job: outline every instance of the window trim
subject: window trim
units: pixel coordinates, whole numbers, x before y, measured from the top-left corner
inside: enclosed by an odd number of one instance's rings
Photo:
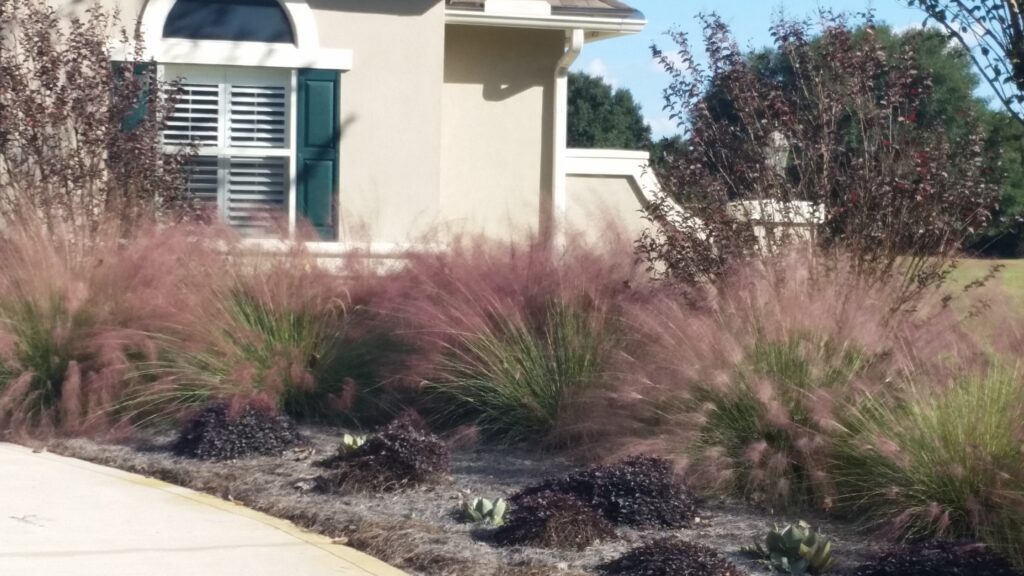
[[[140,22],[147,52],[146,57],[161,63],[176,64],[244,66],[296,69],[303,68],[314,68],[341,71],[351,70],[353,66],[353,52],[348,49],[328,49],[320,47],[319,32],[313,11],[304,0],[278,0],[289,18],[297,45],[254,42],[240,42],[213,40],[193,40],[162,37],[168,15],[177,0],[149,0]],[[131,47],[118,46],[117,51],[130,52]]]

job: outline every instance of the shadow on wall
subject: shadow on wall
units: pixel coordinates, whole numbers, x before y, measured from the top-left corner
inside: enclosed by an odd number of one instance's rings
[[[356,13],[373,14],[404,17],[423,16],[444,0],[308,0],[309,6],[315,10],[327,10]],[[381,41],[388,41],[383,37]]]
[[[563,34],[554,31],[490,28],[466,26],[449,26],[446,33],[444,83],[449,84],[481,85],[484,100],[491,102],[501,102],[534,88],[546,88],[552,83],[556,64],[564,49]]]

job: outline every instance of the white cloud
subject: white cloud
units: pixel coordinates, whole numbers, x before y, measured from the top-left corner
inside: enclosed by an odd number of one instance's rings
[[[588,75],[599,77],[614,88],[618,86],[617,79],[611,75],[608,65],[600,58],[594,58],[586,66],[585,71]]]
[[[680,132],[680,130],[675,120],[666,115],[662,115],[660,116],[648,116],[646,120],[656,137],[671,135]]]

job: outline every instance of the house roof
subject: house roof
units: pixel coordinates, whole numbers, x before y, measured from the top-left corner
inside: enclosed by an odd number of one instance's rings
[[[546,0],[552,7],[552,14],[588,16],[626,17],[633,19],[643,19],[643,15],[637,10],[618,0]],[[447,6],[458,9],[483,9],[485,0],[446,0]]]

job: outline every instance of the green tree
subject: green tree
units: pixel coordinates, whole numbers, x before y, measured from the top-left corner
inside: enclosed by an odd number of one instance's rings
[[[993,223],[980,238],[969,246],[970,250],[984,255],[1002,257],[1020,257],[1024,256],[1024,178],[1024,126],[1014,116],[1003,110],[987,110],[983,118],[987,136],[986,144],[993,161],[993,169],[999,171],[1002,176],[1001,194],[1000,203]]]
[[[635,150],[646,149],[651,145],[651,130],[645,121],[640,107],[629,90],[621,88],[617,90],[600,78],[583,73],[571,73],[569,78],[568,131],[568,146],[580,148],[602,148]]]

